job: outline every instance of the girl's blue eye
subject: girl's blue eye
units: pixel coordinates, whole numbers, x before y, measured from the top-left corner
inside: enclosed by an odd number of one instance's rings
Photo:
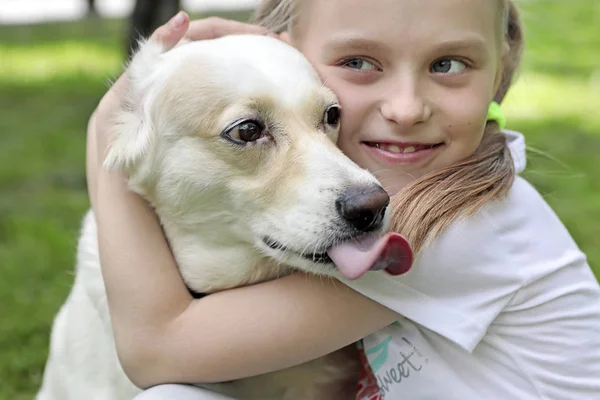
[[[343,66],[351,69],[362,70],[373,70],[378,68],[372,63],[363,59],[359,58],[348,59],[343,65]]]
[[[430,70],[432,73],[445,74],[459,74],[463,72],[467,69],[467,65],[463,62],[455,59],[441,59],[436,61],[431,65]]]

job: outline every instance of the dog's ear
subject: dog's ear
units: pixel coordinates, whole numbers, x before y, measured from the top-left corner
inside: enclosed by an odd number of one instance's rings
[[[150,112],[150,89],[155,79],[154,75],[158,69],[164,49],[161,44],[153,40],[140,41],[139,48],[129,64],[127,74],[128,81],[127,85],[128,91],[119,110],[115,115],[115,119],[111,125],[113,126],[112,139],[104,165],[107,170],[129,171],[148,151],[155,134]]]

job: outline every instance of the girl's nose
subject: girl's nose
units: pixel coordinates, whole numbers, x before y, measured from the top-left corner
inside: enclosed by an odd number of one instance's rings
[[[381,106],[381,113],[386,120],[401,125],[405,127],[409,127],[418,123],[426,121],[431,116],[431,110],[424,98],[424,97],[414,85],[395,85],[387,94],[383,100]]]

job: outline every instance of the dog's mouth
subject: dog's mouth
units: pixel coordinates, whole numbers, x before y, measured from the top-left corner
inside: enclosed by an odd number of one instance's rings
[[[364,235],[357,237],[349,237],[337,243],[310,253],[296,251],[287,247],[270,237],[264,237],[263,242],[270,248],[282,252],[291,253],[303,259],[319,264],[335,267],[348,279],[357,279],[369,270],[384,270],[394,276],[404,274],[412,267],[413,255],[409,244],[403,237],[396,233],[391,232],[382,236],[374,235]]]
[[[269,237],[264,237],[263,242],[270,248],[279,251],[288,253],[292,253],[302,258],[315,263],[320,264],[333,264],[332,260],[328,255],[326,250],[319,250],[315,252],[309,253],[302,252],[291,249],[287,247],[275,240]]]

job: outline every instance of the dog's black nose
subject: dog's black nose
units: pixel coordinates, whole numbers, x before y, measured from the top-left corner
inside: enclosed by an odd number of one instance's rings
[[[389,204],[390,198],[386,191],[378,185],[373,185],[369,186],[357,186],[347,189],[336,201],[337,210],[340,216],[358,230],[362,232],[370,232],[379,229],[383,221],[385,210]]]

